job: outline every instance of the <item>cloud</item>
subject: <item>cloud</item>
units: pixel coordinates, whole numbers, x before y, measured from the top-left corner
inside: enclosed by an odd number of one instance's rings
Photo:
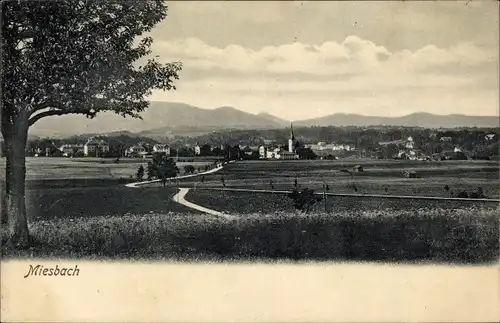
[[[164,61],[181,60],[185,66],[176,92],[163,96],[156,93],[154,99],[178,100],[203,106],[215,107],[221,105],[245,106],[250,112],[265,106],[268,110],[282,113],[284,105],[296,108],[313,105],[317,108],[293,112],[299,120],[305,112],[310,117],[342,111],[346,112],[353,111],[369,114],[368,109],[391,109],[390,114],[399,114],[405,111],[418,111],[458,113],[473,113],[475,108],[479,114],[497,113],[498,107],[498,72],[498,53],[466,42],[456,44],[446,48],[428,45],[415,50],[390,51],[385,47],[354,35],[346,37],[342,42],[328,41],[318,44],[307,44],[298,42],[252,49],[235,44],[222,47],[212,46],[196,38],[168,41],[155,41],[154,50]]]
[[[461,64],[465,66],[472,66],[490,63],[498,59],[497,52],[480,48],[468,43],[464,43],[445,49],[429,45],[414,51],[405,50],[392,53],[383,46],[377,45],[370,41],[362,39],[356,36],[349,36],[342,42],[327,41],[319,45],[305,44],[298,42],[276,46],[265,46],[258,50],[254,50],[237,45],[229,45],[223,48],[211,46],[195,38],[172,41],[156,41],[154,49],[164,60],[181,59],[188,68],[205,70],[222,69],[246,74],[285,73],[303,73],[315,75],[340,75],[350,73],[362,74],[373,73],[399,73],[404,72],[413,73],[426,70],[430,68],[456,64]]]

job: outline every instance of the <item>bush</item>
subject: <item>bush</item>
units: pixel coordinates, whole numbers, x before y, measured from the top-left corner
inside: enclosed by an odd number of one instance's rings
[[[469,196],[471,198],[488,198],[484,195],[483,188],[481,187],[479,187],[473,191]]]
[[[143,165],[140,165],[137,171],[136,176],[138,181],[142,181],[143,177],[144,177],[145,171]]]
[[[184,168],[184,173],[187,174],[191,174],[195,172],[195,167],[191,165],[186,165]]]
[[[292,192],[288,194],[288,197],[292,199],[295,207],[298,210],[305,213],[309,212],[315,203],[321,201],[322,199],[321,197],[314,194],[314,190],[306,188],[304,188],[300,193],[296,187]]]

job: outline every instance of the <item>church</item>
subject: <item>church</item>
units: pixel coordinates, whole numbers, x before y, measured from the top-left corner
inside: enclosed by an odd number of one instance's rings
[[[259,151],[260,159],[270,159],[287,160],[291,160],[300,159],[296,151],[297,142],[294,135],[293,128],[293,124],[291,124],[290,131],[290,135],[288,141],[288,150],[283,149],[279,147],[274,148],[270,147],[260,146]]]

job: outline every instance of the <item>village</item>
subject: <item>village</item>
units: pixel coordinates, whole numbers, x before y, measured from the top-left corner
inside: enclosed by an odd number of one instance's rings
[[[108,157],[121,158],[150,158],[154,154],[161,154],[173,157],[205,157],[209,156],[230,157],[238,159],[268,160],[331,159],[348,158],[393,159],[422,161],[431,160],[456,160],[477,159],[477,153],[463,147],[465,144],[476,149],[497,144],[498,140],[496,133],[485,133],[479,141],[462,144],[450,136],[440,136],[432,132],[426,141],[420,137],[418,142],[410,135],[402,139],[375,142],[375,145],[367,146],[353,142],[342,141],[332,142],[321,141],[315,142],[306,141],[302,136],[298,140],[292,123],[289,128],[283,130],[289,133],[287,142],[270,139],[264,137],[259,140],[260,144],[249,142],[236,142],[229,140],[218,145],[209,142],[190,144],[189,140],[172,143],[165,141],[161,142],[154,140],[141,141],[130,137],[128,145],[122,141],[106,136],[90,136],[83,144],[81,139],[77,142],[62,139],[58,140],[46,139],[35,142],[26,151],[27,156],[40,157],[89,157],[104,158]],[[481,158],[490,158],[489,155]],[[494,153],[491,158],[496,158]]]

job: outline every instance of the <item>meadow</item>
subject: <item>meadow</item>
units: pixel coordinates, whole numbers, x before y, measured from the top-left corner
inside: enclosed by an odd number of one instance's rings
[[[146,167],[147,161],[139,159],[125,159],[116,164],[110,159],[82,158],[27,158],[26,204],[28,217],[30,221],[48,220],[66,218],[70,219],[103,216],[119,216],[127,214],[140,214],[176,212],[197,212],[170,200],[177,191],[176,187],[153,187],[137,189],[128,188],[123,185],[127,183],[136,181],[136,172],[140,164]],[[211,162],[207,160],[200,162],[178,163],[178,167],[188,164],[203,167]],[[0,178],[3,179],[5,175],[5,161],[3,157],[0,161]],[[3,189],[3,180],[0,184],[0,189]]]
[[[33,246],[26,250],[17,250],[5,243],[1,245],[2,257],[30,257],[104,259],[171,259],[185,261],[353,261],[483,263],[499,260],[499,210],[497,202],[488,202],[328,196],[326,206],[320,201],[309,214],[298,213],[285,194],[222,191],[221,177],[227,188],[269,189],[271,179],[275,190],[291,190],[296,177],[300,187],[309,187],[321,192],[323,183],[329,183],[331,193],[353,193],[353,183],[360,193],[448,196],[443,186],[449,184],[451,190],[471,189],[481,185],[488,197],[498,198],[498,164],[489,162],[448,162],[434,163],[390,161],[275,161],[238,162],[227,165],[219,172],[198,178],[179,180],[181,187],[193,187],[185,198],[190,201],[235,216],[229,219],[198,213],[171,200],[177,189],[173,184],[164,188],[156,183],[134,189],[123,185],[134,180],[124,174],[135,174],[137,163],[109,164],[97,162],[47,158],[28,162],[27,199],[29,224],[34,240]],[[365,168],[365,172],[349,175],[341,170],[361,163]],[[403,178],[402,172],[408,169],[416,170],[422,178]],[[2,242],[7,241],[7,231],[0,230]]]
[[[26,162],[27,173],[26,177],[28,181],[33,180],[80,179],[100,179],[104,180],[111,179],[135,179],[136,173],[140,165],[147,166],[147,159],[133,158],[124,158],[120,159],[119,163],[114,163],[115,159],[109,158],[86,158],[42,157],[27,157]],[[192,165],[196,168],[202,168],[215,162],[209,159],[193,159],[193,161],[185,162],[178,162],[177,166],[182,170],[185,165]],[[4,179],[5,175],[5,158],[0,158],[0,179]]]
[[[307,187],[319,192],[323,191],[324,184],[328,184],[330,193],[410,195],[445,197],[452,197],[464,190],[468,192],[481,186],[485,195],[490,198],[496,199],[500,198],[500,188],[498,184],[500,164],[496,162],[482,161],[446,161],[438,162],[379,160],[357,160],[351,161],[335,160],[333,161],[242,161],[228,165],[220,172],[205,176],[202,184],[199,177],[195,181],[188,179],[182,181],[188,186],[194,187],[195,183],[199,187],[213,188],[222,187],[221,178],[224,178],[224,184],[229,188],[244,188],[270,190],[292,190],[295,178],[300,187]],[[365,171],[361,172],[348,173],[341,170],[351,170],[354,165],[362,165]],[[402,175],[404,171],[415,171],[420,178],[406,178]],[[450,190],[444,189],[447,184]]]
[[[415,213],[432,210],[439,210],[466,209],[470,212],[474,213],[480,210],[497,210],[499,217],[500,215],[499,202],[486,202],[451,200],[431,200],[388,198],[384,198],[360,196],[326,196],[326,198],[316,203],[311,210],[313,213],[320,212],[326,212],[330,214],[335,214],[339,212],[348,212],[361,211],[376,212],[378,211],[388,213],[403,210],[415,212]],[[185,198],[189,201],[217,211],[226,212],[230,214],[236,213],[241,214],[253,214],[257,213],[266,214],[272,214],[278,212],[295,212],[293,202],[285,193],[270,193],[246,192],[215,190],[199,188],[189,191]]]
[[[353,210],[332,214],[317,213],[312,215],[283,212],[265,215],[258,213],[230,219],[186,213],[169,213],[69,219],[44,220],[31,223],[30,228],[34,241],[32,248],[21,250],[12,248],[7,242],[5,231],[0,231],[2,240],[1,251],[4,258],[29,258],[35,255],[40,258],[75,259],[117,259],[197,261],[258,261],[263,262],[286,261],[372,261],[414,263],[457,263],[462,264],[493,263],[499,257],[498,213],[482,210],[473,214],[467,210],[428,210],[416,213],[402,210],[386,213]]]

